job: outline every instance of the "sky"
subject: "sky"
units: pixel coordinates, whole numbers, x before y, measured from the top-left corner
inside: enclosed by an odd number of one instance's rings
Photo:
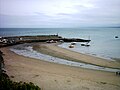
[[[106,26],[104,27],[112,26],[110,27],[116,26],[120,26],[120,0],[0,0],[0,27],[13,27],[18,28],[16,27],[29,28],[39,28],[50,27],[52,28],[61,27],[102,27]]]

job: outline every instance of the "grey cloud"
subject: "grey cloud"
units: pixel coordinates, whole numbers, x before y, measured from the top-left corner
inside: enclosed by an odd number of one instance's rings
[[[85,25],[83,26],[90,25],[111,25],[115,24],[120,25],[120,10],[119,12],[120,4],[120,0],[91,0],[89,4],[93,4],[93,7],[87,7],[83,5],[82,6],[81,0],[77,0],[78,3],[73,5],[73,6],[67,8],[74,10],[76,10],[77,11],[73,13],[69,12],[68,13],[64,12],[52,12],[52,11],[53,8],[50,8],[50,4],[54,4],[54,0],[52,0],[51,3],[49,3],[50,1],[48,0],[43,1],[37,0],[37,2],[39,2],[39,4],[37,4],[37,7],[35,7],[36,5],[36,0],[29,0],[26,1],[22,0],[22,3],[21,1],[19,6],[18,4],[19,1],[14,2],[14,4],[10,3],[10,5],[7,0],[1,0],[1,2],[4,1],[4,5],[0,5],[0,27],[23,27],[21,26],[26,27],[46,27],[63,26],[63,27],[70,26],[80,26]],[[42,9],[41,5],[47,7],[45,12],[45,7],[43,8]],[[53,13],[50,16],[49,13],[51,12]],[[27,5],[27,2],[29,1],[29,5]],[[56,3],[55,2],[56,7],[55,8],[57,7]],[[12,2],[14,1],[16,0],[12,0]],[[43,3],[40,3],[41,1]],[[47,4],[48,6],[48,7],[46,6]],[[16,7],[17,9],[14,8]],[[67,0],[63,0],[65,1]],[[6,1],[6,5],[5,3]],[[64,10],[63,8],[62,10]],[[11,6],[12,5],[14,6]],[[17,7],[18,6],[20,7]],[[13,12],[15,13],[12,13]]]

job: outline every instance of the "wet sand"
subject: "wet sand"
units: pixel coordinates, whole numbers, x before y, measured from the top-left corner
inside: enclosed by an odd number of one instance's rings
[[[116,68],[120,69],[120,62],[118,62],[118,60],[113,61],[109,60],[106,60],[102,58],[92,56],[76,52],[74,52],[74,51],[63,48],[57,46],[57,44],[37,44],[33,46],[33,50],[34,49],[45,54],[47,54],[57,57],[73,61],[81,62],[95,65],[105,67]]]
[[[42,88],[42,90],[119,90],[120,86],[120,77],[115,75],[115,73],[106,72],[102,71],[91,70],[80,68],[73,67],[69,66],[63,65],[47,62],[40,60],[26,57],[18,55],[14,53],[9,50],[9,47],[4,47],[6,48],[1,48],[1,49],[5,55],[3,56],[5,61],[5,69],[6,69],[9,76],[15,81],[23,81],[30,82],[30,81],[34,83]],[[59,48],[54,46],[53,46],[49,46],[55,49]],[[60,48],[59,52],[61,50]],[[66,51],[65,48],[64,50]],[[14,75],[14,79],[13,77]]]

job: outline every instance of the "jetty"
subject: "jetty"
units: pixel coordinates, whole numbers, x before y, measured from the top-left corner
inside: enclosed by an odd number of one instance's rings
[[[3,47],[13,45],[26,43],[39,42],[47,42],[51,43],[60,42],[89,42],[92,40],[88,40],[76,38],[62,38],[61,36],[55,35],[38,35],[36,36],[18,36],[4,37],[0,37],[0,47]]]

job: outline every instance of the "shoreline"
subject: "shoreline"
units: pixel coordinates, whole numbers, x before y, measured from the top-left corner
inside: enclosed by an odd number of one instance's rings
[[[86,55],[92,56],[98,58],[104,59],[110,61],[116,61],[116,59],[114,58],[107,57],[100,55],[99,55],[95,53],[96,54],[93,53],[81,52],[75,50],[71,50],[71,49],[65,47],[59,46],[59,47],[69,50],[80,53]],[[118,59],[119,59],[119,58],[118,57]]]
[[[19,55],[20,55],[31,58],[36,59],[38,59],[53,63],[60,64],[69,65],[70,66],[82,68],[96,70],[107,71],[112,72],[116,72],[120,71],[119,69],[115,69],[103,67],[89,64],[87,63],[77,62],[64,59],[48,55],[44,54],[43,54],[32,49],[32,45],[29,46],[29,44],[26,45],[25,43],[24,45],[20,45],[15,47],[12,47],[10,50]],[[59,56],[61,56],[60,54]]]
[[[73,49],[66,47],[70,45],[70,42],[68,45],[68,43],[64,45],[64,42],[63,45],[58,45],[59,47],[69,50],[83,54],[95,57],[107,60],[114,61],[120,61],[120,58],[118,57],[112,57],[102,54],[104,55],[96,53],[95,53],[84,51],[81,52],[81,51],[73,48]],[[75,47],[76,49],[76,44]],[[89,47],[88,46],[88,48],[89,48]]]
[[[54,52],[54,51],[47,48],[46,45],[51,46],[49,45],[55,46],[57,45],[58,47],[59,43],[53,43],[51,44],[43,43],[29,44],[31,43],[27,44],[17,45],[13,47],[12,46],[10,50],[19,55],[20,55],[31,58],[37,59],[41,59],[45,61],[54,63],[67,65],[77,67],[88,69],[96,70],[107,71],[112,72],[116,72],[120,71],[120,69],[115,68],[111,68],[107,67],[94,64],[88,63],[90,62],[79,61],[76,59],[75,61],[75,59],[70,57],[66,57],[66,56],[61,54],[60,52],[59,55],[57,54],[52,53]],[[45,53],[43,52],[44,50],[45,47],[46,49]],[[55,51],[55,53],[58,53],[58,51]],[[35,46],[36,50],[33,49]],[[42,49],[42,51],[40,50],[39,52],[39,49]],[[86,56],[84,57],[88,57],[90,56]],[[75,53],[74,51],[73,53]],[[62,52],[62,49],[61,50]],[[76,55],[77,57],[77,54]]]
[[[12,80],[17,81],[23,81],[30,82],[30,81],[41,87],[44,90],[74,90],[72,89],[79,90],[88,90],[86,89],[94,90],[92,89],[98,90],[102,89],[103,90],[119,90],[120,86],[119,82],[120,80],[119,76],[117,76],[113,73],[109,72],[99,71],[86,69],[74,67],[63,65],[47,62],[36,59],[30,58],[15,54],[15,53],[10,51],[9,48],[11,47],[4,47],[6,48],[1,48],[2,52],[6,55],[3,56],[5,61],[5,69],[7,70],[7,74],[11,77]]]
[[[82,63],[80,62],[84,63],[98,66],[106,67],[116,69],[120,69],[120,62],[116,61],[110,61],[102,58],[96,57],[89,55],[81,53],[66,49],[67,48],[63,48],[58,46],[60,44],[48,44],[44,43],[46,44],[38,44],[33,46],[33,50],[35,50],[41,53],[49,55],[56,57],[65,59],[71,61],[79,62]]]

